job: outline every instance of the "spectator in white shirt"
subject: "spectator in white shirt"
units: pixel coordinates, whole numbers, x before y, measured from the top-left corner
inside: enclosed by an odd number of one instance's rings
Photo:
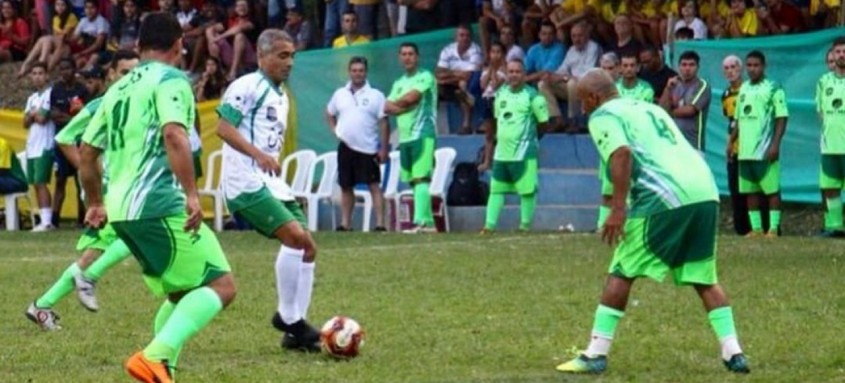
[[[681,17],[676,23],[674,27],[674,32],[685,27],[692,29],[693,33],[693,39],[698,40],[707,39],[708,34],[707,25],[697,16],[696,1],[691,0],[681,2],[682,6],[680,9]]]
[[[555,72],[547,75],[540,81],[539,86],[540,93],[545,97],[548,103],[550,115],[555,121],[555,127],[560,129],[562,122],[561,112],[557,100],[562,99],[568,100],[568,118],[574,118],[581,112],[577,97],[577,86],[579,79],[585,75],[589,70],[596,67],[602,52],[598,44],[590,40],[586,23],[580,22],[571,27],[570,34],[573,46],[568,51],[563,62]]]
[[[455,34],[455,42],[448,45],[441,51],[435,74],[438,85],[438,93],[441,99],[448,101],[459,101],[463,116],[463,121],[459,133],[468,134],[472,132],[472,128],[470,124],[472,107],[475,99],[467,92],[467,86],[474,72],[478,72],[482,69],[483,61],[483,55],[480,47],[472,41],[472,35],[469,26],[461,24],[457,28]]]
[[[86,0],[84,8],[85,16],[79,22],[74,32],[71,45],[72,55],[77,67],[86,70],[95,64],[97,57],[96,53],[103,51],[105,49],[107,40],[110,30],[109,24],[103,16],[99,14],[97,0]]]
[[[386,231],[384,221],[384,201],[381,189],[380,169],[379,164],[384,163],[388,156],[389,127],[384,112],[385,96],[379,90],[371,88],[367,80],[368,63],[366,58],[357,56],[350,59],[348,68],[350,81],[344,86],[336,90],[328,104],[326,112],[328,124],[340,141],[338,149],[338,183],[341,188],[341,223],[336,231],[350,231],[350,221],[355,202],[354,187],[359,184],[366,184],[369,188],[376,213],[376,224],[375,231]]]

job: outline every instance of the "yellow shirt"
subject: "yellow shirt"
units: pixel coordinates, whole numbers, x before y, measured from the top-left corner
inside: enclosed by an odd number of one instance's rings
[[[822,2],[829,8],[836,8],[840,6],[841,2],[840,0],[811,0],[810,4],[810,8],[809,10],[811,15],[816,15]]]
[[[709,2],[710,1],[701,1],[698,12],[700,18],[705,19],[710,18],[713,11]],[[718,16],[723,18],[727,18],[731,11],[730,7],[725,1],[721,0],[717,4],[716,9]]]
[[[12,169],[12,158],[16,155],[5,139],[0,138],[0,169]]]
[[[628,13],[626,1],[619,0],[615,7],[610,0],[604,0],[599,2],[599,7],[597,7],[598,12],[601,18],[607,22],[612,23],[616,17],[620,14]]]
[[[52,29],[54,32],[54,34],[59,33],[64,35],[68,35],[72,33],[76,27],[78,23],[78,19],[75,14],[71,13],[68,17],[66,22],[64,28],[61,28],[61,19],[57,16],[53,16],[52,23]]]
[[[349,0],[349,4],[356,5],[374,5],[379,4],[383,1],[381,0]]]
[[[341,48],[349,46],[364,44],[371,42],[366,36],[362,35],[358,35],[355,39],[350,42],[344,35],[337,37],[333,42],[333,48]]]
[[[669,14],[678,15],[678,5],[677,0],[671,0],[669,1],[664,1],[663,4],[658,7],[654,1],[647,1],[640,7],[639,11],[645,15],[649,17],[662,16]]]
[[[755,10],[751,9],[747,9],[743,15],[738,21],[740,31],[745,35],[754,36],[757,34],[758,26],[758,21],[757,16]]]
[[[593,6],[597,11],[600,7],[600,3],[599,0],[565,0],[560,5],[564,12],[568,14],[576,14],[585,11],[588,6]]]

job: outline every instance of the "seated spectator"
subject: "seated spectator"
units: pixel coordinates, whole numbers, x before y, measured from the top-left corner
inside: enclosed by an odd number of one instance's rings
[[[819,28],[831,28],[837,25],[840,12],[841,0],[811,0],[809,8],[809,15],[814,24]]]
[[[242,69],[249,65],[253,65],[257,62],[256,53],[253,43],[253,38],[255,30],[255,25],[251,17],[248,0],[236,0],[234,14],[228,20],[225,27],[221,22],[206,29],[206,38],[208,42],[208,51],[210,56],[219,59],[229,70],[227,77],[229,81],[235,80]],[[293,12],[288,12],[289,20]]]
[[[676,32],[683,28],[691,29],[693,33],[692,39],[700,40],[703,39],[707,39],[708,33],[706,24],[696,15],[697,11],[696,5],[694,0],[686,0],[681,7],[681,18],[676,22],[673,30]]]
[[[725,36],[734,38],[757,36],[759,27],[757,14],[753,8],[753,2],[750,0],[731,0],[731,12],[727,19],[725,27]]]
[[[506,53],[505,64],[514,59],[523,59],[525,55],[524,51],[520,45],[516,44],[516,37],[515,32],[512,26],[508,24],[503,26],[500,31],[500,41],[505,48]]]
[[[54,5],[55,9],[55,14],[52,21],[52,34],[48,34],[43,36],[38,39],[18,72],[18,78],[25,76],[28,72],[31,65],[35,62],[42,62],[46,63],[48,67],[48,71],[52,71],[58,63],[62,56],[67,50],[67,45],[78,22],[78,18],[71,11],[66,0],[56,0]]]
[[[493,112],[494,108],[495,95],[500,86],[506,83],[507,79],[506,63],[505,58],[505,46],[499,42],[495,42],[491,44],[488,54],[489,63],[484,69],[481,76],[480,84],[483,91],[482,95],[483,109],[482,113],[483,123],[481,131],[486,131],[492,123],[494,118]]]
[[[799,8],[782,0],[765,0],[765,6],[761,5],[757,11],[757,16],[760,24],[759,29],[760,34],[774,35],[800,32],[805,29],[802,15]]]
[[[440,29],[453,28],[461,24],[470,25],[478,20],[476,0],[451,0],[447,1],[439,1],[440,23]]]
[[[209,57],[206,61],[205,69],[194,85],[194,92],[198,102],[209,100],[219,99],[225,91],[228,84],[227,78],[219,61],[215,58]]]
[[[370,40],[375,40],[378,36],[378,29],[379,11],[382,6],[382,0],[349,0],[349,2],[353,7],[358,19],[359,30],[361,34],[365,36]]]
[[[553,24],[549,23],[545,23],[540,27],[539,38],[539,42],[531,47],[528,51],[525,62],[526,78],[527,82],[536,82],[555,71],[560,66],[563,61],[565,49],[563,45],[555,39],[555,29]]]
[[[439,11],[437,5],[439,0],[398,0],[399,5],[407,6],[405,29],[405,33],[412,34],[420,33],[438,29],[440,25]]]
[[[287,20],[284,29],[295,41],[295,46],[297,51],[301,51],[309,49],[311,46],[313,37],[312,34],[312,26],[310,21],[304,19],[304,16],[302,10],[298,8],[288,9]]]
[[[0,195],[6,195],[16,193],[26,192],[28,188],[27,184],[27,180],[22,167],[15,152],[5,139],[0,138]]]
[[[112,24],[111,29],[112,32],[109,41],[108,50],[113,52],[119,50],[131,50],[135,49],[137,38],[138,40],[140,29],[140,12],[136,0],[124,0],[122,8],[122,16],[118,19],[119,21]]]
[[[358,32],[358,18],[356,12],[348,9],[343,15],[341,26],[343,34],[334,40],[332,46],[334,48],[341,48],[349,46],[369,43],[370,39]]]
[[[177,10],[176,5],[174,0],[159,0],[157,1],[158,7],[158,11],[176,14]]]
[[[596,25],[598,21],[595,16],[596,10],[592,4],[595,3],[591,0],[566,0],[549,15],[549,20],[556,26],[559,41],[566,41],[566,32],[570,30],[572,25],[583,20],[587,20],[589,25]]]
[[[178,0],[178,9],[176,13],[177,20],[178,20],[183,31],[189,28],[191,23],[198,15],[197,11],[192,0]],[[203,3],[208,3],[211,1]]]
[[[558,100],[568,100],[567,118],[572,119],[580,114],[580,105],[577,95],[577,85],[580,78],[596,66],[601,55],[601,48],[594,42],[589,39],[588,28],[585,22],[579,22],[572,27],[570,34],[572,45],[567,52],[562,64],[556,71],[543,78],[539,83],[539,90],[548,103],[549,113],[554,121],[552,130],[561,130],[563,126],[562,116],[558,104]]]
[[[616,53],[618,57],[637,55],[644,46],[639,41],[634,38],[633,33],[633,25],[630,18],[624,14],[620,14],[614,20],[615,39],[608,50]]]
[[[482,47],[485,52],[489,49],[490,43],[505,25],[517,26],[521,25],[521,21],[518,16],[516,6],[512,0],[483,0],[479,22],[479,28],[481,36]]]
[[[639,76],[650,84],[655,93],[655,99],[659,99],[662,95],[662,92],[670,78],[677,76],[676,72],[665,65],[660,53],[655,47],[650,46],[645,48],[639,53],[639,57],[641,65]]]
[[[625,15],[629,12],[628,8],[629,0],[605,0],[592,3],[596,9],[597,15],[596,24],[599,37],[606,45],[610,45],[615,39],[616,34],[615,30],[617,17],[621,15]],[[630,18],[627,18],[628,22],[631,23]]]
[[[109,32],[109,25],[105,18],[99,14],[97,6],[97,0],[85,0],[85,16],[81,19],[74,32],[70,46],[72,57],[76,64],[76,68],[86,69],[95,63],[91,59],[97,59],[95,54],[103,51],[106,47],[106,43]]]
[[[707,24],[709,37],[720,38],[725,36],[725,27],[728,19],[731,13],[731,9],[730,0],[700,0],[699,3],[698,15]]]
[[[651,85],[647,82],[639,78],[638,75],[641,69],[637,55],[632,55],[628,56],[623,56],[621,60],[621,75],[615,84],[620,97],[634,99],[650,103],[655,102],[654,91]]]
[[[675,41],[686,41],[694,39],[694,32],[691,28],[685,27],[681,27],[683,28],[676,29],[673,36]]]
[[[218,8],[210,1],[205,1],[198,15],[192,19],[187,27],[183,26],[184,35],[183,42],[190,53],[190,63],[188,67],[189,72],[195,73],[205,68],[199,66],[205,63],[204,59],[208,56],[208,42],[205,31],[219,23],[224,24],[225,20],[219,12]]]
[[[664,42],[664,35],[666,32],[667,15],[677,15],[677,1],[663,1],[635,0],[630,3],[628,11],[628,15],[633,25],[634,34],[639,42],[647,42],[654,45],[662,46]]]
[[[459,134],[468,134],[472,132],[471,119],[474,101],[468,92],[467,86],[474,72],[481,71],[484,59],[482,51],[479,46],[472,41],[471,28],[466,25],[459,25],[455,32],[455,42],[448,45],[441,51],[435,72],[435,76],[438,84],[438,93],[441,99],[449,101],[458,100],[461,106],[463,120]]]
[[[620,73],[619,65],[620,65],[619,59],[617,55],[613,52],[607,52],[602,55],[599,62],[600,68],[606,72],[614,81],[618,80]]]
[[[29,26],[25,20],[19,17],[15,4],[10,0],[3,0],[0,4],[0,62],[17,61],[23,61],[26,57],[30,42],[31,36]]]
[[[538,35],[540,25],[545,21],[550,21],[550,16],[554,10],[559,8],[563,0],[534,0],[526,9],[523,15],[522,28],[523,45],[528,46],[535,42],[534,38]]]

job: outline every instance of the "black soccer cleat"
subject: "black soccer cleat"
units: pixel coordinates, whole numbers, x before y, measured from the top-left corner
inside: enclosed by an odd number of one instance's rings
[[[310,353],[315,352],[321,352],[320,336],[320,332],[302,319],[292,324],[288,324],[283,321],[277,312],[271,320],[273,327],[280,331],[284,332],[280,343],[283,349]]]

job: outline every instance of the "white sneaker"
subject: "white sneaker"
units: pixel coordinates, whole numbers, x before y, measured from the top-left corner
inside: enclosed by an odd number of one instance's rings
[[[28,319],[37,324],[44,330],[51,331],[60,330],[62,327],[58,324],[59,316],[51,309],[43,309],[36,307],[33,301],[28,308],[25,314]]]
[[[32,232],[42,232],[51,231],[55,229],[55,227],[50,223],[43,223],[34,227],[31,231]]]
[[[437,233],[437,229],[435,227],[431,227],[426,225],[417,225],[410,229],[408,229],[403,231],[403,233],[408,234],[414,234],[433,233]]]
[[[99,308],[95,292],[95,282],[84,277],[81,272],[74,275],[74,283],[78,298],[84,308],[92,312],[97,312]]]

